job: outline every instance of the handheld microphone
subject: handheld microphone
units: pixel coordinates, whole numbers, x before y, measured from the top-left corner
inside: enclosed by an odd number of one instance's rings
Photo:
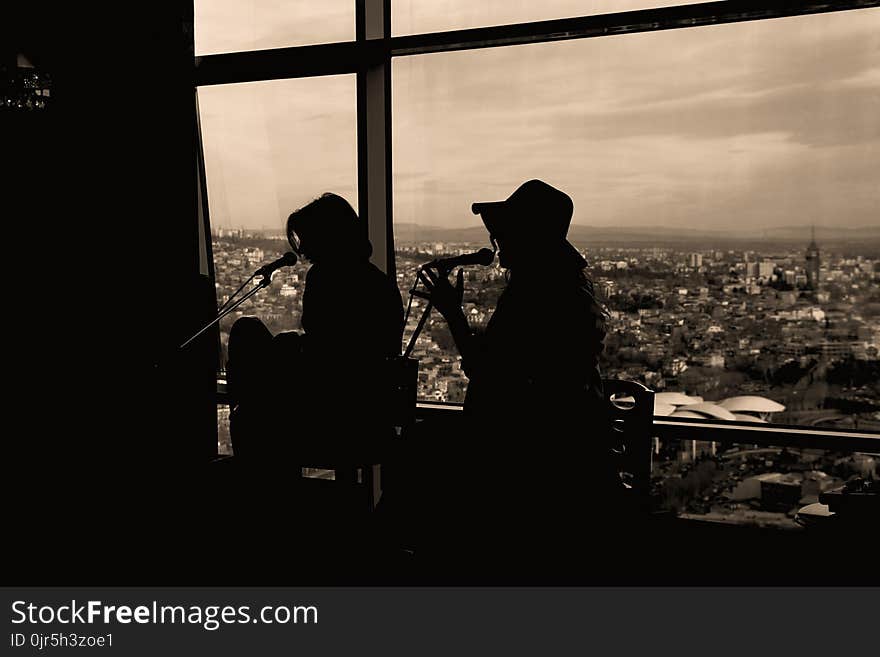
[[[291,251],[289,251],[281,257],[270,263],[261,267],[255,272],[254,276],[261,276],[265,278],[271,276],[277,269],[288,266],[294,266],[298,261],[296,254]]]
[[[442,272],[447,272],[459,266],[476,265],[489,266],[493,261],[495,256],[495,252],[488,248],[483,248],[476,252],[453,257],[435,260],[422,266],[434,268]]]

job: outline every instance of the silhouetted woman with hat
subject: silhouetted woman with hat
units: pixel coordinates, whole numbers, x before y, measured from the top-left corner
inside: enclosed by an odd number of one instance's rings
[[[468,456],[461,469],[473,474],[460,504],[473,529],[508,549],[541,543],[553,550],[570,539],[571,529],[578,533],[577,519],[592,516],[596,507],[608,508],[621,487],[609,455],[608,424],[598,363],[605,335],[605,311],[596,300],[591,282],[585,274],[586,261],[566,239],[573,211],[571,198],[540,180],[524,182],[506,201],[474,204],[498,250],[499,264],[508,270],[508,283],[483,334],[472,332],[461,307],[463,285],[460,271],[455,287],[437,272],[429,272],[431,300],[447,321],[462,357],[462,367],[469,380],[464,409],[471,426],[463,448]]]

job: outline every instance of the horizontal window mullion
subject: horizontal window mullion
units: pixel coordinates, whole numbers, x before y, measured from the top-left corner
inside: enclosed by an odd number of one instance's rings
[[[353,73],[388,57],[574,39],[776,18],[880,6],[880,0],[833,0],[822,2],[814,0],[729,0],[723,1],[506,25],[377,39],[196,56],[196,85],[205,85]]]
[[[346,42],[202,56],[196,57],[195,84],[199,86],[303,77],[313,77],[355,73],[367,66],[380,62],[387,56],[387,45],[381,40]]]
[[[880,6],[880,0],[834,0],[822,2],[811,0],[728,0],[722,1],[552,20],[394,37],[390,40],[391,56],[401,56],[585,38],[777,18]]]

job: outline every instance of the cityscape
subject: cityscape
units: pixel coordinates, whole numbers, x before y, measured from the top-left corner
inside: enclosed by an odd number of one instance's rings
[[[656,403],[656,415],[880,431],[880,240],[818,241],[806,226],[798,238],[708,245],[700,237],[646,241],[596,241],[588,245],[572,240],[591,265],[588,271],[610,315],[601,370],[604,377],[639,381],[658,393],[657,400],[688,396],[679,405]],[[794,511],[854,475],[877,478],[876,460],[873,456],[724,444],[707,435],[706,440],[654,441],[653,497],[657,507],[674,513],[731,522],[794,528]],[[468,386],[451,336],[441,316],[431,313],[411,354],[419,360],[418,399],[441,403],[461,403]],[[289,249],[283,236],[267,231],[219,228],[212,237],[218,302],[222,303],[256,269]],[[259,316],[272,332],[300,329],[300,303],[308,262],[278,271],[271,284],[220,324],[223,349],[232,323],[243,314]],[[407,231],[405,226],[396,239],[397,281],[406,304],[418,267],[434,258],[465,254],[487,245],[486,240],[450,230]],[[505,283],[504,271],[497,265],[466,268],[464,310],[473,329],[486,326]],[[426,302],[414,297],[403,343],[411,339]],[[221,450],[229,451],[228,429],[221,427]],[[770,406],[751,407],[747,402],[755,398]]]

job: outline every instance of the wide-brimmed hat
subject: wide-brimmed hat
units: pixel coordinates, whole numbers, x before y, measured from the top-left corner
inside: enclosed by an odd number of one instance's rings
[[[560,249],[586,264],[579,252],[566,240],[574,209],[573,200],[565,193],[540,180],[534,179],[521,184],[506,200],[501,201],[472,203],[472,213],[480,215],[483,222],[492,237],[504,240],[517,240],[543,251]]]

